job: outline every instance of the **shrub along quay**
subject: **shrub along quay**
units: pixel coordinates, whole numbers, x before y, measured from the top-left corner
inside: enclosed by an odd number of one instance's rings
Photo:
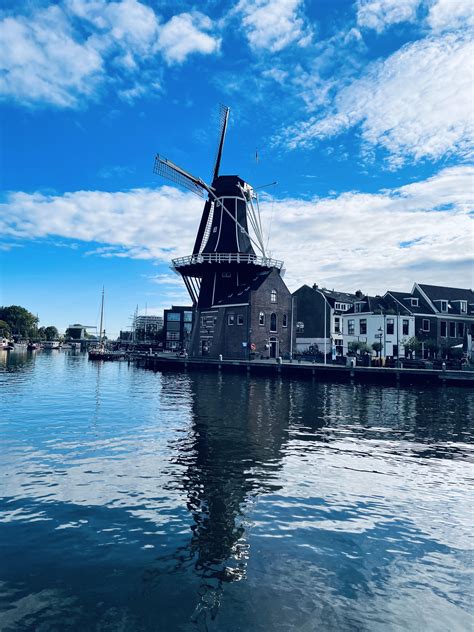
[[[474,371],[464,370],[452,370],[416,368],[362,367],[346,367],[346,366],[305,362],[273,360],[235,360],[191,358],[166,354],[151,354],[142,353],[131,356],[129,361],[133,362],[142,367],[154,370],[185,370],[234,371],[254,374],[287,376],[292,378],[311,379],[322,381],[363,382],[382,383],[396,385],[415,385],[420,384],[465,386],[474,388]]]

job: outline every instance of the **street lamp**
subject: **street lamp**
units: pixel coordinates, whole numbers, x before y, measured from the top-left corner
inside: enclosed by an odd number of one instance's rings
[[[383,331],[382,327],[379,327],[378,330],[378,334],[375,335],[376,338],[379,338],[379,343],[380,347],[379,354],[380,362],[380,366],[382,366],[382,345]]]

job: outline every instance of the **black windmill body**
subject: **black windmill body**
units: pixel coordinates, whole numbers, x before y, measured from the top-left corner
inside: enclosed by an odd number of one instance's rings
[[[192,255],[172,260],[172,269],[181,275],[195,307],[200,311],[213,308],[218,304],[227,303],[227,299],[249,284],[261,271],[280,270],[284,263],[266,257],[258,204],[252,187],[237,175],[219,175],[220,167],[230,108],[221,106],[219,140],[211,185],[206,184],[203,180],[190,174],[168,160],[157,154],[155,161],[155,173],[191,190],[202,197],[207,195]]]

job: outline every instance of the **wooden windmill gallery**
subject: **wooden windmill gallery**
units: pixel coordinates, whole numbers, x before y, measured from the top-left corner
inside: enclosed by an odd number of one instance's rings
[[[237,175],[219,175],[220,167],[230,108],[221,106],[218,145],[211,186],[159,155],[155,159],[155,173],[191,190],[203,198],[207,195],[192,254],[188,256],[172,260],[171,268],[182,277],[193,303],[194,309],[193,327],[187,347],[190,357],[199,357],[245,359],[253,356],[275,357],[288,355],[291,350],[292,323],[296,321],[292,309],[291,295],[282,278],[283,262],[266,257],[257,195],[252,187]]]

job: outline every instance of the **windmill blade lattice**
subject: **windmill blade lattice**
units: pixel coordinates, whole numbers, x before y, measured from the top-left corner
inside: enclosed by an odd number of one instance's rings
[[[154,173],[190,190],[203,198],[205,194],[206,187],[202,181],[188,173],[167,159],[157,154],[154,166]]]

